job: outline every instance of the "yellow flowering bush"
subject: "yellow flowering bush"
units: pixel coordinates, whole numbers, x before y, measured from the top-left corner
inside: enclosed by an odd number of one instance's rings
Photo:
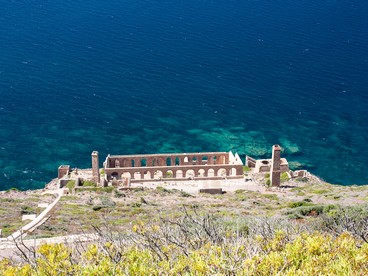
[[[363,243],[346,232],[334,238],[331,234],[313,233],[303,233],[292,238],[287,237],[286,233],[277,232],[272,239],[268,240],[260,238],[251,240],[242,239],[232,242],[227,242],[219,244],[208,243],[197,249],[190,250],[188,254],[180,253],[172,254],[173,248],[169,247],[166,249],[169,257],[163,260],[156,255],[153,250],[135,245],[119,249],[121,257],[117,263],[111,256],[118,250],[114,244],[106,243],[102,246],[95,244],[90,245],[77,260],[72,258],[72,249],[62,244],[46,244],[39,247],[35,267],[28,264],[17,264],[5,259],[0,262],[0,275],[334,275],[368,275],[368,243]]]

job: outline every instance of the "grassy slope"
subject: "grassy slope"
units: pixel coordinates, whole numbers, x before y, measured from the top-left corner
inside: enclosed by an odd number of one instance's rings
[[[315,182],[283,182],[289,188],[269,188],[264,192],[240,190],[219,195],[196,194],[192,195],[176,190],[167,190],[163,188],[126,191],[122,192],[111,191],[107,192],[99,190],[91,192],[87,191],[82,191],[72,195],[64,196],[51,213],[51,218],[31,235],[28,237],[46,237],[88,232],[93,231],[93,226],[100,226],[107,223],[121,230],[130,229],[136,221],[147,221],[161,214],[167,213],[174,217],[179,214],[182,206],[194,206],[211,213],[230,219],[244,218],[258,216],[271,216],[307,219],[318,214],[313,210],[323,206],[335,204],[346,206],[364,205],[368,199],[368,186],[340,186],[323,183],[315,184]],[[22,225],[21,218],[23,206],[28,206],[37,212],[36,207],[39,202],[44,202],[44,197],[36,194],[24,196],[24,192],[11,192],[0,195],[0,220],[4,235]]]

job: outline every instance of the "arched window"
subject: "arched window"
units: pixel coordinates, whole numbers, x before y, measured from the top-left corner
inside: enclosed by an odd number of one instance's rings
[[[213,169],[209,169],[207,173],[207,176],[210,177],[214,177],[214,170]]]
[[[173,178],[174,176],[173,171],[172,170],[168,170],[168,172],[167,170],[164,176],[166,178]]]
[[[177,170],[176,173],[176,178],[183,178],[183,171],[181,170]]]
[[[161,170],[157,170],[154,174],[154,179],[161,179],[163,176],[163,172]]]
[[[217,176],[225,177],[227,174],[226,169],[222,168],[220,168],[217,172]]]
[[[151,179],[151,172],[149,171],[145,171],[143,177],[143,179]]]
[[[203,169],[199,169],[198,172],[198,176],[201,177],[205,177],[205,170]]]
[[[186,173],[185,177],[188,178],[194,178],[195,177],[195,173],[194,170],[187,170]]]
[[[117,172],[113,172],[111,175],[112,178],[119,179],[119,174]]]
[[[208,164],[208,157],[207,156],[203,156],[202,159],[202,164]]]

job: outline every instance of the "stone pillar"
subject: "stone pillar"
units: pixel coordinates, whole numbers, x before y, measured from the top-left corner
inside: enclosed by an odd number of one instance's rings
[[[107,182],[105,178],[103,177],[101,177],[100,182],[100,186],[103,187],[107,187]]]
[[[280,186],[280,177],[281,175],[280,166],[281,160],[280,162],[281,151],[281,147],[278,145],[273,145],[272,150],[272,161],[270,174],[271,182],[271,186]]]
[[[100,180],[99,163],[99,156],[98,151],[93,151],[91,155],[92,155],[92,173],[93,181],[98,184],[99,182],[100,184]]]
[[[59,165],[58,172],[58,179],[60,179],[66,175],[70,174],[69,173],[70,167],[69,165],[61,165],[60,167]]]

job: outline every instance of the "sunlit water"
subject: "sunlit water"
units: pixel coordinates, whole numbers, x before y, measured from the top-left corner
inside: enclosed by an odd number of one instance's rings
[[[326,180],[338,184],[368,184],[368,150],[366,143],[368,139],[368,6],[365,1],[290,1],[200,1],[196,0],[132,1],[111,0],[107,1],[10,1],[0,0],[0,190],[15,187],[25,189],[41,187],[57,174],[59,164],[69,164],[73,167],[90,167],[90,153],[98,149],[103,159],[108,153],[117,154],[212,151],[236,151],[256,157],[268,157],[272,144],[279,143],[286,149],[283,154],[296,167],[306,168]]]

